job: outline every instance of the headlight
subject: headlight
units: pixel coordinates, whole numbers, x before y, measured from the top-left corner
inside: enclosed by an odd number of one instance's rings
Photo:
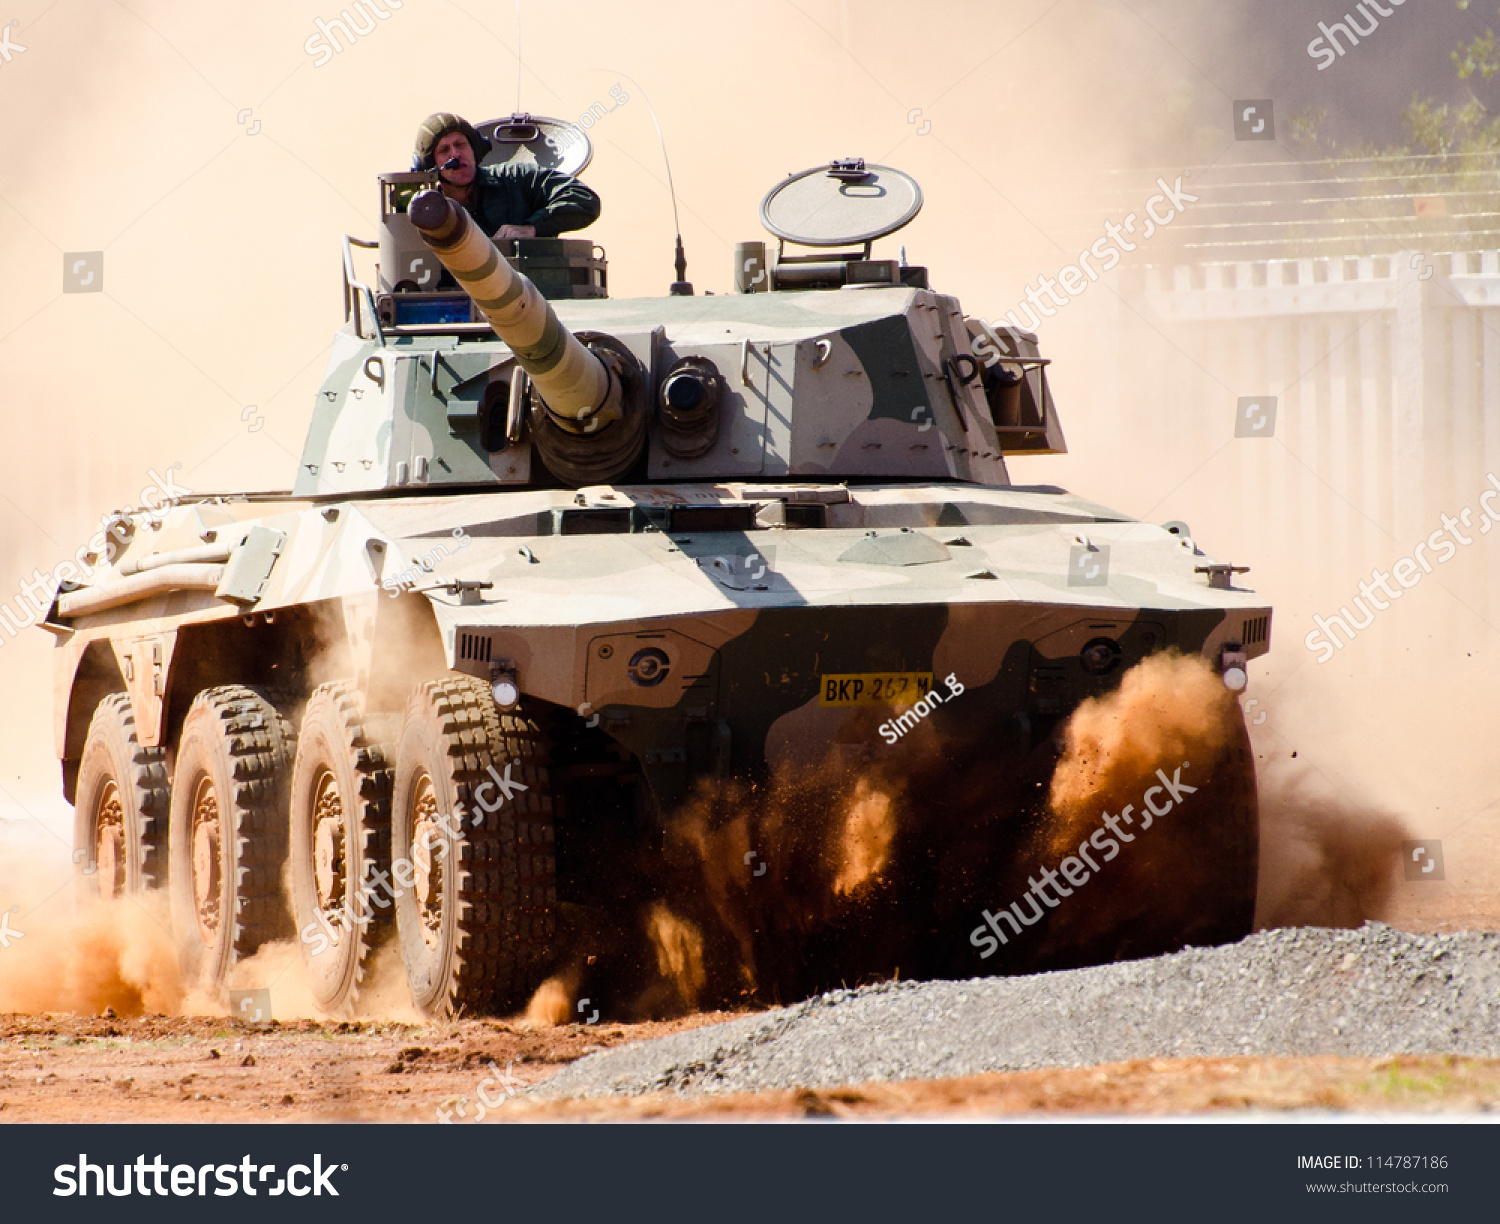
[[[517,705],[520,697],[520,691],[515,671],[498,669],[492,674],[492,693],[495,701],[500,710],[509,711]]]
[[[1105,675],[1114,671],[1119,665],[1122,655],[1121,648],[1117,642],[1107,637],[1099,637],[1088,642],[1080,652],[1080,660],[1084,670],[1093,675]]]
[[[1235,692],[1243,691],[1248,683],[1247,660],[1243,644],[1237,641],[1224,642],[1220,650],[1219,667],[1221,678],[1226,687]]]

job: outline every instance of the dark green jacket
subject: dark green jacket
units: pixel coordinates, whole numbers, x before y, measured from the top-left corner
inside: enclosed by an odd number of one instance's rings
[[[504,224],[535,226],[537,238],[553,238],[563,232],[580,229],[594,222],[600,216],[601,202],[594,192],[574,177],[531,164],[479,167],[474,183],[474,203],[467,207],[471,215],[489,236]]]

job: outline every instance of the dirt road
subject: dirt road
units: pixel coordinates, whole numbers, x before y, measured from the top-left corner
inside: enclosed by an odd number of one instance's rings
[[[588,1052],[725,1020],[726,1013],[707,1013],[668,1023],[538,1028],[492,1020],[436,1025],[295,1022],[258,1029],[225,1020],[48,1016],[0,1018],[0,1121],[16,1122],[404,1121],[600,1120],[938,1116],[971,1117],[1040,1114],[1183,1114],[1210,1112],[1313,1110],[1384,1114],[1438,1111],[1487,1111],[1500,1105],[1500,1061],[1449,1057],[1149,1060],[1083,1069],[981,1075],[952,1080],[863,1085],[858,1088],[682,1098],[667,1094],[587,1101],[532,1101],[517,1092]]]
[[[0,1018],[0,1122],[471,1122],[747,1118],[1070,1115],[1167,1115],[1254,1110],[1345,1110],[1358,1113],[1485,1112],[1500,1106],[1500,1059],[1416,1058],[1374,1059],[1161,1059],[1063,1071],[1040,1071],[841,1089],[681,1099],[668,1094],[589,1101],[531,1101],[516,1093],[588,1052],[731,1019],[725,1013],[705,1013],[666,1024],[538,1027],[481,1020],[426,1026],[299,1022],[257,1029],[224,1020],[48,1016]]]
[[[501,1101],[588,1052],[731,1018],[725,1013],[702,1013],[671,1023],[550,1027],[477,1020],[431,1025],[299,1021],[256,1028],[225,1019],[146,1017],[126,1019],[56,1015],[0,1017],[0,1121],[293,1121],[338,1120],[440,1121],[439,1110],[450,1111],[453,1122],[475,1117],[482,1099]]]

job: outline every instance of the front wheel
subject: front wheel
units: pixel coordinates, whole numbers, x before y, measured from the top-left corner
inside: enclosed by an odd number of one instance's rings
[[[499,713],[487,684],[472,677],[454,677],[421,685],[408,702],[398,748],[392,809],[392,849],[397,929],[414,1005],[433,1016],[517,1009],[526,1002],[550,946],[555,924],[555,869],[546,737],[536,723],[520,715]]]

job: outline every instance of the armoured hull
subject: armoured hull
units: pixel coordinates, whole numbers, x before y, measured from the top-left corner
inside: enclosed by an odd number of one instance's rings
[[[1202,573],[1206,559],[1189,539],[1050,488],[983,488],[967,485],[760,485],[737,483],[638,486],[319,501],[261,498],[180,506],[143,543],[156,557],[199,547],[208,522],[232,555],[262,532],[279,538],[252,613],[207,591],[178,590],[73,620],[59,657],[60,694],[67,697],[85,655],[107,645],[119,662],[142,655],[132,688],[146,746],[155,746],[194,694],[181,688],[177,637],[246,641],[305,617],[320,624],[318,643],[350,652],[361,686],[415,665],[414,657],[489,681],[498,666],[514,673],[523,695],[573,712],[584,706],[620,728],[634,752],[675,758],[692,723],[723,724],[716,768],[759,768],[800,742],[828,742],[857,711],[882,701],[873,684],[828,694],[828,677],[901,675],[959,678],[971,702],[1037,727],[1116,684],[1123,669],[1168,647],[1217,660],[1227,643],[1254,659],[1266,651],[1271,611],[1252,591],[1212,588]],[[393,625],[429,627],[423,648],[410,640],[390,659],[382,655],[383,634]],[[1082,548],[1103,559],[1093,579],[1070,563]],[[1118,646],[1095,660],[1083,651],[1100,639]],[[656,653],[647,675],[630,662],[645,649]],[[58,723],[60,757],[67,757],[67,718]],[[789,515],[813,526],[760,525]]]

